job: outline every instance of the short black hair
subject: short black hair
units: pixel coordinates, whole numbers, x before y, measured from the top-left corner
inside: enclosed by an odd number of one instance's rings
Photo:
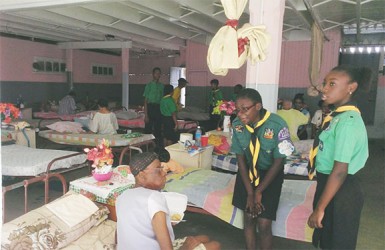
[[[97,105],[98,103],[98,106],[105,108],[109,107],[108,106],[108,101],[106,99],[102,98],[99,99]]]
[[[219,83],[218,79],[212,79],[210,82],[210,84],[214,84],[218,86],[219,84]]]
[[[164,90],[163,92],[164,96],[171,94],[174,88],[171,84],[166,85],[164,86]]]
[[[254,103],[259,103],[263,104],[262,102],[262,98],[260,94],[257,90],[249,88],[244,88],[246,89],[241,90],[237,96],[236,100],[241,99],[248,99],[252,101]]]
[[[152,73],[156,73],[154,72],[157,71],[161,72],[161,69],[159,67],[155,67],[154,69],[153,67]]]

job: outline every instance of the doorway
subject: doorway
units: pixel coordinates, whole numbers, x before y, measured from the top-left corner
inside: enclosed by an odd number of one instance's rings
[[[375,111],[376,101],[378,82],[378,71],[380,63],[380,54],[376,53],[372,53],[370,54],[340,54],[339,65],[343,64],[350,65],[358,67],[369,67],[372,71],[372,80],[369,91],[367,93],[361,92],[357,93],[356,99],[358,107],[361,111],[361,115],[366,125],[373,125],[374,123]]]

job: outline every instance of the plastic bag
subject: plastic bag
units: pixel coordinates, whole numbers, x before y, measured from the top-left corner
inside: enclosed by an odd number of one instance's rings
[[[228,154],[230,151],[230,146],[227,140],[226,136],[216,135],[209,135],[209,139],[208,143],[214,146],[214,153],[219,154]]]

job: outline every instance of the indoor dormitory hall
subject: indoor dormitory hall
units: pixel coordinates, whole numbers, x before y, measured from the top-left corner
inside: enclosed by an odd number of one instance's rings
[[[296,109],[309,119],[307,124],[298,124],[307,134],[300,140],[293,142],[293,152],[285,159],[283,183],[276,219],[272,224],[273,249],[313,249],[312,241],[313,229],[306,223],[313,210],[313,201],[317,183],[317,175],[309,181],[307,168],[313,143],[319,139],[313,130],[323,129],[321,120],[326,119],[320,104],[325,97],[322,93],[328,87],[330,72],[334,67],[344,65],[364,69],[369,73],[367,88],[352,94],[367,134],[369,155],[364,167],[354,175],[361,184],[364,200],[359,225],[356,249],[385,249],[385,170],[385,39],[385,0],[350,1],[342,0],[201,0],[197,1],[169,0],[64,0],[58,1],[0,0],[0,62],[1,165],[3,197],[2,202],[1,245],[5,250],[24,246],[28,249],[116,249],[115,236],[118,220],[116,201],[122,193],[135,187],[135,179],[128,164],[130,159],[140,152],[157,152],[167,163],[166,185],[163,189],[172,216],[175,239],[190,235],[207,235],[224,249],[246,249],[242,210],[232,205],[235,181],[239,166],[237,156],[231,151],[237,129],[229,126],[236,116],[254,110],[235,102],[239,88],[255,89],[260,93],[264,108],[274,114],[282,107],[282,101],[292,102],[292,110]],[[164,144],[167,132],[156,117],[161,114],[163,87],[172,84],[176,120],[174,141]],[[194,147],[198,125],[207,137],[207,146]],[[109,171],[96,173],[91,171],[108,164]],[[92,155],[92,149],[105,151],[103,156]],[[220,110],[221,104],[226,104],[226,111]],[[97,119],[108,119],[108,125]],[[265,138],[272,135],[266,131]],[[156,88],[156,95],[150,94]]]

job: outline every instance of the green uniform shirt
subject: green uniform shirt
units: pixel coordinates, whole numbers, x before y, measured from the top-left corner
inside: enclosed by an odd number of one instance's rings
[[[223,95],[221,90],[219,89],[215,89],[217,90],[211,90],[209,93],[209,103],[210,105],[215,107],[217,104],[217,103],[219,100],[223,100]]]
[[[259,129],[257,134],[260,144],[260,149],[257,163],[258,169],[267,170],[271,167],[275,158],[284,158],[290,155],[294,150],[294,146],[290,139],[289,131],[284,120],[277,115],[272,113],[270,116]],[[245,155],[249,166],[251,162],[251,154],[248,153],[251,135],[242,122],[237,117],[232,124],[233,131],[231,151],[237,154]]]
[[[316,170],[321,173],[326,174],[330,174],[333,168],[334,161],[340,161],[338,162],[348,163],[348,174],[354,174],[362,168],[363,168],[369,155],[368,150],[368,141],[366,128],[361,116],[358,112],[352,111],[346,111],[334,117],[330,123],[329,127],[322,131],[322,132],[319,136],[319,147],[316,159]]]
[[[163,97],[160,103],[160,109],[163,116],[172,116],[173,113],[177,111],[177,107],[173,99],[170,95],[168,95]]]
[[[152,81],[145,86],[145,88],[143,96],[147,99],[147,103],[154,103],[159,104],[163,96],[164,86],[162,83],[158,82],[159,83]]]

